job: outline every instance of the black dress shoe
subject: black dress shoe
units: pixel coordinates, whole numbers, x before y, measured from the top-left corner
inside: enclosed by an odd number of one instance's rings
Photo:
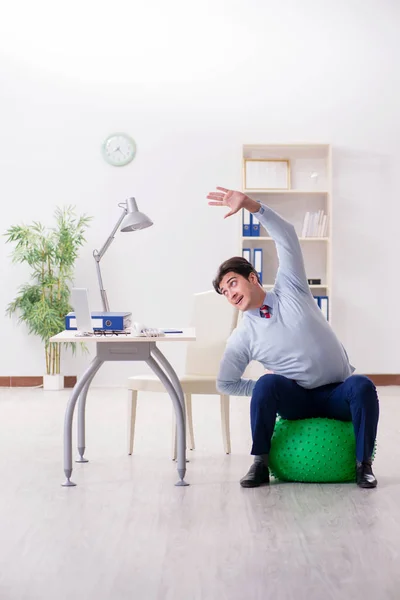
[[[375,488],[378,482],[377,481],[372,470],[371,462],[367,461],[368,462],[357,462],[356,473],[356,479],[358,487],[367,488]]]
[[[258,487],[263,484],[269,484],[269,472],[268,468],[265,463],[260,461],[252,464],[248,472],[240,481],[241,486],[247,488],[251,488]]]

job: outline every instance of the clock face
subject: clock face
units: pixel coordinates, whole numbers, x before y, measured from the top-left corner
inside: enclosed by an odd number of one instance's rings
[[[102,150],[104,159],[112,166],[124,166],[130,163],[134,158],[136,151],[136,146],[134,140],[126,134],[121,133],[117,133],[109,136],[103,144]]]

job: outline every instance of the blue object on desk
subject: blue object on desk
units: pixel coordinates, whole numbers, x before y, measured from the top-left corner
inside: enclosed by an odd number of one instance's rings
[[[183,331],[182,330],[166,329],[162,329],[163,333],[168,334],[179,333],[183,333]]]
[[[123,331],[131,326],[131,312],[92,312],[91,317],[92,325],[94,330]],[[66,330],[77,330],[75,312],[69,312],[65,318]]]

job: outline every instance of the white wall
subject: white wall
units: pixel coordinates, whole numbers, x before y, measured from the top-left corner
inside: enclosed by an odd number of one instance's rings
[[[119,235],[103,261],[103,272],[111,306],[117,310],[131,309],[137,319],[156,325],[175,326],[188,325],[192,293],[208,288],[219,262],[237,252],[237,221],[222,219],[222,211],[206,207],[205,195],[216,185],[240,187],[241,144],[261,142],[331,142],[334,146],[334,277],[335,327],[357,368],[364,372],[399,373],[398,259],[400,247],[398,228],[400,217],[398,165],[400,161],[400,94],[398,60],[400,45],[400,9],[396,1],[351,0],[221,1],[197,3],[159,0],[147,3],[134,1],[113,4],[71,2],[61,10],[56,2],[14,3],[0,26],[1,142],[0,146],[2,231],[14,223],[36,219],[50,224],[54,206],[69,203],[94,216],[76,271],[76,284],[89,286],[95,306],[100,308],[92,250],[103,243],[120,211],[116,204],[132,194],[155,222],[155,226],[137,234]],[[0,317],[5,340],[0,351],[0,375],[42,374],[44,365],[40,342],[10,320]],[[138,144],[137,159],[123,170],[110,167],[101,158],[100,145],[106,135],[116,130],[127,131]],[[9,246],[0,244],[0,307],[5,307],[27,275],[22,267],[10,267]],[[122,385],[127,374],[137,372],[135,365],[107,365],[97,377],[98,385]],[[64,362],[65,373],[80,373],[85,361],[68,357]],[[181,367],[184,349],[168,348],[168,355]]]

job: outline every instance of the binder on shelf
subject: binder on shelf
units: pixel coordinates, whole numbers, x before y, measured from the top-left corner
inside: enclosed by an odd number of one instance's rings
[[[253,221],[252,218],[252,214],[248,211],[244,209],[243,208],[242,215],[242,233],[243,237],[251,236],[252,234],[252,225]]]
[[[319,301],[319,305],[321,309],[322,312],[327,320],[329,320],[329,300],[328,296],[320,296]]]
[[[329,297],[327,296],[314,296],[314,299],[316,303],[321,310],[326,319],[329,320]]]
[[[251,235],[254,237],[259,237],[260,235],[260,223],[258,219],[253,215],[249,215],[251,216],[252,223],[251,228]]]
[[[263,283],[262,274],[263,251],[262,248],[255,248],[253,252],[254,258],[254,265],[253,263],[254,268],[258,274],[260,281],[261,285]]]
[[[243,248],[242,251],[242,255],[247,261],[251,263],[251,252],[250,248]]]

